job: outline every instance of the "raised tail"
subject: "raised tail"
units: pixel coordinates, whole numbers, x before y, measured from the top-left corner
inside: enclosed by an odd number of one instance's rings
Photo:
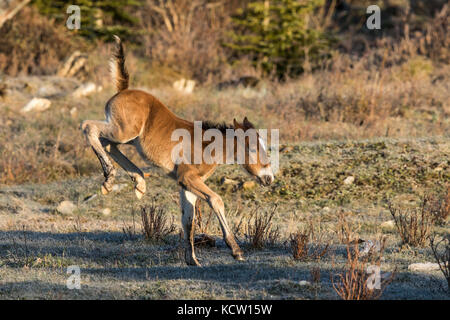
[[[119,92],[124,90],[128,88],[129,82],[129,75],[127,70],[125,66],[125,59],[123,46],[121,40],[118,36],[114,35],[114,37],[116,44],[115,53],[114,51],[113,56],[110,61],[110,69],[112,77],[115,82],[117,91]]]

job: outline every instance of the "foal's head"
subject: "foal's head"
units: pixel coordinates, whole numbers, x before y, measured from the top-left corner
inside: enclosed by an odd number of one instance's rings
[[[241,129],[245,134],[245,146],[242,151],[245,151],[245,162],[240,164],[245,168],[247,172],[256,177],[264,185],[268,185],[272,183],[274,179],[274,177],[267,153],[267,149],[262,138],[257,131],[251,122],[245,117],[242,124],[238,123],[234,118],[233,122],[235,130]],[[239,151],[239,146],[236,147]]]

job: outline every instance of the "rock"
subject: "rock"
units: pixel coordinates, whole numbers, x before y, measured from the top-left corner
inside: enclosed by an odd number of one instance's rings
[[[245,190],[250,190],[256,187],[256,183],[253,181],[247,181],[243,183],[242,188]]]
[[[381,227],[384,228],[386,228],[391,229],[395,227],[395,221],[393,220],[389,220],[387,221],[386,221],[382,223],[381,222]]]
[[[302,286],[308,286],[312,284],[308,281],[304,280],[303,280],[299,282],[299,285]]]
[[[111,209],[109,208],[105,208],[101,210],[101,213],[105,216],[109,216],[111,213]]]
[[[77,111],[78,111],[76,107],[72,107],[70,111],[70,115],[73,117],[75,117],[77,115]]]
[[[36,95],[42,98],[46,98],[53,97],[60,95],[62,93],[62,89],[58,87],[51,83],[47,83],[40,87],[37,92]]]
[[[193,80],[187,80],[183,78],[179,80],[178,80],[173,83],[173,88],[181,92],[189,94],[193,92],[195,85],[195,81]]]
[[[70,214],[77,208],[75,204],[71,201],[65,200],[60,203],[57,208],[57,211],[62,214]]]
[[[89,82],[78,87],[72,94],[72,96],[78,98],[90,95],[90,94],[101,91],[103,89],[102,88],[95,85],[94,83],[90,82]]]
[[[233,185],[238,183],[238,182],[232,179],[226,178],[227,177],[222,177],[221,182],[222,185]]]
[[[344,180],[344,184],[346,185],[350,185],[354,182],[355,178],[353,176],[349,176]]]
[[[51,103],[51,101],[47,99],[43,98],[34,98],[28,102],[21,110],[22,112],[37,111],[42,111],[46,110],[50,107]]]
[[[112,191],[118,192],[122,190],[127,187],[127,184],[115,184],[112,189]]]
[[[62,67],[57,72],[58,76],[65,77],[72,77],[79,74],[85,70],[86,70],[87,56],[87,55],[82,53],[79,51],[75,51],[64,63]]]
[[[423,272],[440,270],[439,265],[440,264],[436,263],[427,262],[425,263],[415,263],[411,264],[408,266],[408,270],[413,271]]]
[[[294,150],[294,147],[292,146],[284,146],[280,148],[280,152],[284,153],[288,153]]]

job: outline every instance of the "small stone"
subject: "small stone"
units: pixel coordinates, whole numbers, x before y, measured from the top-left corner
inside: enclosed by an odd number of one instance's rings
[[[256,183],[253,181],[247,181],[243,183],[243,186],[242,186],[244,190],[250,190],[256,187]]]
[[[115,184],[112,189],[112,191],[118,192],[122,190],[127,187],[127,184]]]
[[[73,117],[75,117],[77,113],[77,108],[76,107],[72,107],[70,111],[70,115]]]
[[[395,227],[395,221],[393,220],[389,220],[387,221],[386,221],[382,223],[381,222],[381,227],[384,228],[386,228],[391,229]]]
[[[75,204],[71,201],[65,200],[60,203],[57,208],[57,211],[62,214],[70,214],[77,208]]]
[[[101,213],[105,216],[109,216],[111,213],[111,209],[109,208],[106,208],[102,209]]]
[[[42,111],[46,110],[50,107],[51,103],[51,101],[47,99],[43,98],[34,98],[28,102],[21,110],[22,112],[37,111]]]
[[[427,262],[425,263],[415,263],[411,264],[408,266],[408,270],[413,271],[425,272],[428,271],[435,271],[440,270],[439,265],[440,264],[436,263]]]
[[[353,176],[349,176],[344,180],[344,184],[346,185],[350,185],[354,182],[355,178]]]
[[[86,96],[92,94],[92,93],[100,91],[101,89],[91,82],[84,84],[79,87],[72,93],[73,97],[77,97],[77,98]]]
[[[280,152],[284,153],[288,153],[294,150],[294,147],[292,146],[284,146],[280,148]]]
[[[299,282],[299,285],[302,286],[308,286],[312,284],[308,281],[304,280],[303,280]]]
[[[238,183],[238,182],[232,179],[231,179],[224,177],[221,180],[221,184],[224,185],[233,185]]]

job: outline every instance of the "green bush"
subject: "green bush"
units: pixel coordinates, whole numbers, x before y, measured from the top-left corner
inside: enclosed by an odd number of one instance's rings
[[[329,50],[332,40],[331,36],[324,32],[311,26],[309,22],[309,16],[315,14],[324,4],[323,0],[266,0],[251,2],[246,9],[241,9],[233,19],[235,30],[230,35],[232,40],[225,45],[229,47],[235,52],[236,58],[247,54],[256,65],[260,66],[266,74],[274,73],[278,77],[295,76],[303,72],[307,69],[314,69],[325,59],[329,58]]]

